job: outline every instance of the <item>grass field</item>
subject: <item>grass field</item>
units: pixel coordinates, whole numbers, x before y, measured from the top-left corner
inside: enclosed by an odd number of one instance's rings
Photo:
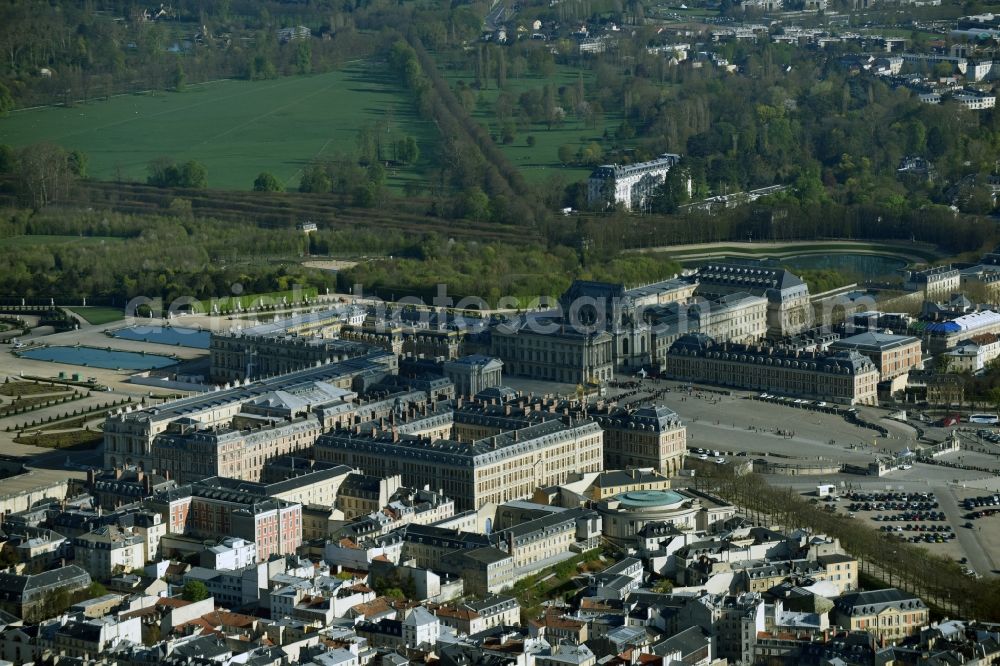
[[[422,157],[416,165],[389,175],[389,186],[400,187],[408,178],[415,178],[429,166],[436,140],[434,127],[416,116],[411,99],[380,64],[356,61],[336,72],[256,82],[231,80],[189,87],[184,92],[127,95],[68,108],[43,108],[12,113],[0,122],[0,143],[21,146],[45,140],[86,153],[89,159],[89,176],[103,180],[126,179],[145,181],[149,162],[162,155],[179,161],[196,160],[207,166],[209,187],[249,190],[256,175],[263,171],[269,171],[288,187],[297,187],[302,167],[314,158],[355,152],[357,129],[378,120],[391,119],[390,131],[394,136],[413,135],[418,141]]]
[[[88,306],[86,307],[75,307],[67,309],[82,317],[91,325],[101,325],[124,319],[124,313],[123,309],[110,307]]]
[[[593,142],[600,142],[605,129],[612,134],[622,121],[621,114],[606,111],[604,125],[589,129],[570,112],[563,124],[550,130],[543,124],[537,123],[527,130],[519,130],[515,141],[510,144],[497,143],[506,156],[522,173],[529,182],[541,181],[555,175],[561,176],[567,183],[586,179],[593,169],[587,167],[565,167],[558,161],[558,148],[565,143],[578,148]],[[543,86],[547,83],[558,87],[575,85],[581,72],[586,83],[593,77],[590,71],[559,65],[554,76],[547,80],[539,76],[528,75],[518,79],[508,78],[506,89],[516,98],[525,91]],[[489,128],[495,137],[499,134],[494,107],[494,102],[501,91],[495,86],[495,81],[491,81],[488,88],[479,92],[488,104],[479,104],[473,113],[475,119]],[[466,69],[442,69],[441,73],[453,88],[461,80],[471,85],[474,81],[473,71]],[[528,146],[526,138],[530,135],[535,138],[535,146]]]

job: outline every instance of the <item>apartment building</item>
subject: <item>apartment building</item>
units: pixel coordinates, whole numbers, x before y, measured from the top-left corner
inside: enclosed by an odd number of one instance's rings
[[[604,431],[604,468],[611,469],[650,468],[669,476],[677,474],[682,467],[686,449],[686,428],[676,413],[664,406],[650,406],[635,408],[617,408],[604,413],[598,412],[591,415]]]
[[[641,210],[658,187],[662,184],[668,171],[680,161],[680,155],[665,153],[653,160],[626,165],[611,164],[598,166],[588,178],[588,202],[591,206],[602,202],[607,205],[619,205],[626,210]]]
[[[906,335],[897,335],[875,332],[866,332],[838,340],[830,344],[828,349],[836,351],[855,351],[871,359],[880,372],[880,379],[884,381],[906,374],[912,369],[919,369],[922,365],[921,343],[918,338]]]
[[[923,270],[913,270],[907,272],[904,288],[910,291],[919,291],[924,293],[925,297],[930,298],[941,296],[948,296],[958,290],[960,286],[960,271],[948,265],[935,267]]]
[[[833,614],[835,623],[846,629],[854,631],[865,631],[871,634],[879,641],[896,641],[919,633],[920,629],[929,623],[929,610],[920,598],[893,588],[850,593],[835,599]]]
[[[767,336],[775,340],[798,334],[812,325],[813,313],[810,303],[808,286],[798,276],[783,268],[757,261],[724,263],[719,262],[707,264],[699,269],[695,277],[698,283],[698,294],[706,298],[715,299],[741,293],[767,298]]]
[[[561,483],[574,471],[598,471],[603,464],[603,430],[592,421],[570,419],[551,420],[469,442],[405,435],[390,429],[362,432],[360,428],[334,430],[319,437],[314,448],[315,460],[356,467],[376,477],[399,475],[407,486],[440,490],[455,500],[457,510],[477,509],[486,504],[530,497],[536,487]]]
[[[162,514],[169,532],[205,538],[237,537],[256,543],[258,560],[264,561],[275,555],[291,555],[302,543],[302,505],[270,498],[242,490],[235,490],[204,483],[193,483],[157,495],[146,503],[149,508]]]
[[[879,370],[871,360],[855,351],[841,351],[834,353],[792,351],[782,347],[718,344],[709,337],[701,335],[686,335],[672,345],[668,356],[666,373],[672,378],[684,381],[695,381],[750,390],[757,390],[843,404],[877,404],[877,386],[881,376]]]
[[[142,569],[146,563],[144,539],[130,530],[111,526],[103,526],[94,531],[74,539],[75,562],[90,574],[93,579],[107,580],[114,576]]]

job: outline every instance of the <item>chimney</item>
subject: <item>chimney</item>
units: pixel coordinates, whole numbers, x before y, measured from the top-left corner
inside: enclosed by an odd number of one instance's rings
[[[137,482],[142,482],[145,476],[143,470],[139,468],[136,472],[136,478]]]
[[[95,471],[92,469],[88,469],[87,474],[87,480],[88,486],[93,486],[95,482]]]
[[[399,440],[399,433],[398,429],[399,428],[394,425],[391,430],[392,434],[392,441],[394,442],[398,442]]]
[[[123,472],[123,468],[116,467],[114,471],[115,475],[115,479],[118,480],[122,477]]]

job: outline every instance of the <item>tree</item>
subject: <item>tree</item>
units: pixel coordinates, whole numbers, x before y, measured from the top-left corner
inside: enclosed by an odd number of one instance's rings
[[[0,117],[7,115],[14,107],[14,100],[8,88],[2,83],[0,83]]]
[[[564,165],[568,165],[574,162],[576,153],[573,146],[569,144],[561,144],[558,149],[558,160]]]
[[[461,208],[462,216],[471,219],[479,221],[487,219],[489,215],[490,204],[488,196],[479,187],[473,186],[463,192],[461,200]]]
[[[414,164],[419,158],[419,149],[415,138],[411,136],[407,136],[396,143],[396,159],[403,164]]]
[[[194,161],[188,161],[183,164],[180,169],[180,175],[179,186],[187,188],[203,188],[207,187],[207,170],[201,163]]]
[[[196,580],[189,580],[184,584],[182,592],[182,598],[187,601],[191,602],[195,602],[207,599],[210,595],[206,586],[203,582]]]
[[[179,58],[175,62],[175,67],[171,79],[171,84],[174,91],[181,92],[184,90],[186,82],[186,75],[181,62]]]
[[[271,174],[267,172],[263,172],[258,175],[253,184],[252,190],[258,192],[279,192],[283,191],[283,187],[279,181]]]
[[[653,590],[658,593],[665,594],[670,594],[673,590],[673,582],[669,579],[665,578],[656,582],[653,586]]]
[[[534,147],[536,143],[536,138],[532,135],[528,135],[526,138],[526,145],[529,147]]]
[[[320,164],[312,164],[304,170],[300,180],[299,191],[307,193],[329,193],[332,185],[330,178],[325,169]]]
[[[312,49],[310,39],[303,39],[301,40],[296,40],[295,64],[297,73],[302,74],[307,74],[311,72],[312,64]]]
[[[62,147],[50,143],[39,143],[18,150],[15,170],[18,177],[18,189],[23,201],[34,208],[38,209],[67,195],[74,178],[70,165],[69,155]]]
[[[68,166],[73,175],[79,178],[84,178],[87,176],[88,158],[86,154],[78,150],[72,150],[68,156]]]
[[[0,144],[0,173],[8,173],[14,171],[16,163],[16,154],[14,150],[11,146],[4,144]]]

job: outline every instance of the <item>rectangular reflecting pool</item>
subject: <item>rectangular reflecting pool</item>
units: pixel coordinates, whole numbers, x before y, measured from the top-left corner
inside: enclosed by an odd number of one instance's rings
[[[124,351],[102,349],[91,347],[54,346],[27,350],[18,354],[23,358],[105,369],[138,370],[145,370],[165,367],[177,363],[176,359],[167,356]]]
[[[202,349],[208,349],[210,345],[210,332],[198,329],[186,327],[165,327],[157,325],[137,325],[114,331],[111,335],[119,339]]]

